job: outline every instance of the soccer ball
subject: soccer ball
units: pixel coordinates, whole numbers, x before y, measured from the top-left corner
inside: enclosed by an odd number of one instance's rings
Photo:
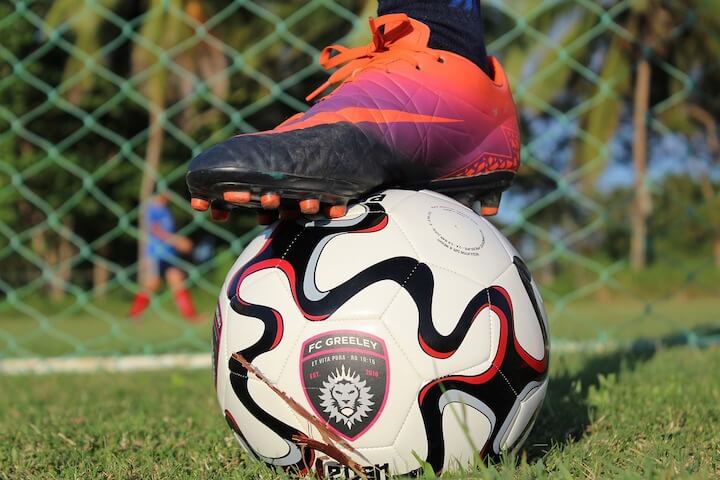
[[[470,464],[474,459],[518,448],[527,436],[546,393],[549,350],[547,319],[539,292],[518,253],[493,225],[456,201],[430,191],[387,190],[353,206],[345,217],[333,220],[310,216],[274,224],[248,245],[229,272],[216,307],[213,341],[216,390],[221,408],[239,443],[257,460],[302,473],[316,471],[321,478],[379,478],[416,472],[425,464],[437,471]]]

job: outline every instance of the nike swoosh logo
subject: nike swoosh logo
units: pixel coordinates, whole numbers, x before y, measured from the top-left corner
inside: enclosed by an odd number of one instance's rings
[[[357,123],[367,122],[372,123],[385,124],[406,122],[407,123],[448,123],[461,122],[462,120],[408,112],[399,110],[376,109],[361,107],[347,107],[334,112],[321,112],[314,115],[307,119],[300,119],[294,122],[280,126],[274,129],[273,132],[281,132],[311,127],[324,124],[330,124],[342,122]]]

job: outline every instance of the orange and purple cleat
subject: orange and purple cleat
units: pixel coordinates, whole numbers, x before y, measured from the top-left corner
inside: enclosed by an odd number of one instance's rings
[[[242,206],[260,209],[262,224],[272,221],[280,210],[315,214],[321,211],[331,219],[344,215],[347,203],[381,188],[429,189],[452,196],[485,215],[497,213],[501,194],[511,183],[520,164],[520,143],[516,111],[506,76],[496,59],[489,57],[492,79],[472,62],[457,54],[427,47],[430,31],[426,25],[403,14],[389,14],[370,21],[373,39],[370,45],[350,49],[340,46],[329,46],[321,53],[320,64],[327,69],[337,68],[323,85],[307,97],[308,102],[333,85],[341,84],[305,112],[293,116],[271,131],[240,135],[213,146],[192,160],[186,177],[194,209],[199,210],[213,209],[213,218],[223,220],[231,208]]]

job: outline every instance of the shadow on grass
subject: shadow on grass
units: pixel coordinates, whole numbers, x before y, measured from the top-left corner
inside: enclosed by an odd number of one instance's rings
[[[590,421],[590,410],[588,404],[588,392],[590,388],[599,384],[599,377],[634,369],[640,364],[650,360],[658,350],[686,346],[702,347],[720,344],[720,327],[701,327],[656,339],[641,338],[627,345],[621,350],[603,354],[567,355],[551,359],[551,370],[558,369],[562,374],[552,376],[544,404],[535,426],[524,447],[528,463],[536,460],[546,454],[553,445],[561,446],[577,441],[584,436]]]

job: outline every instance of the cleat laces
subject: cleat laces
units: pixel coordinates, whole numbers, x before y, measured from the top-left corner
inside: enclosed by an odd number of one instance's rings
[[[372,35],[372,42],[365,46],[350,48],[340,45],[331,45],[323,49],[320,56],[319,63],[326,71],[338,67],[324,83],[306,97],[306,101],[310,101],[317,97],[329,88],[355,76],[359,72],[368,68],[381,68],[390,61],[401,60],[413,63],[419,71],[420,67],[416,60],[416,53],[422,53],[432,55],[426,48],[397,44],[396,42],[413,31],[412,23],[406,14],[389,14],[376,19],[370,18],[369,23]],[[441,56],[436,56],[436,61],[442,61]]]

